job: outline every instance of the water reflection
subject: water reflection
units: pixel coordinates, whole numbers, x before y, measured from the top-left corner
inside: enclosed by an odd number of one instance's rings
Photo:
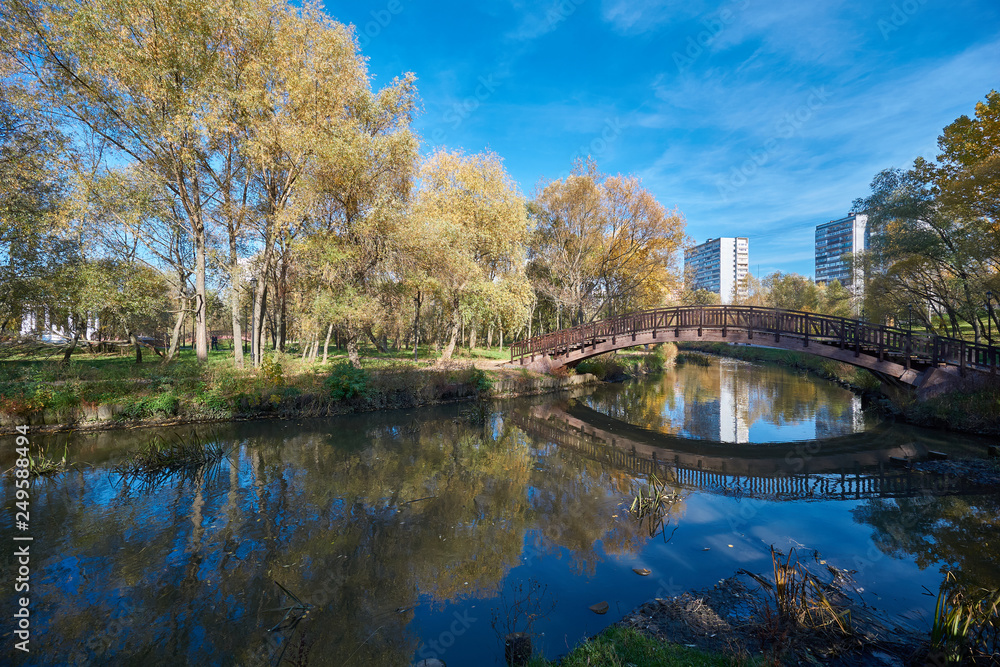
[[[862,410],[861,399],[842,387],[781,368],[730,359],[704,356],[705,365],[688,363],[669,368],[659,379],[610,386],[594,393],[587,404],[599,411],[651,430],[685,437],[728,443],[749,443],[782,442],[839,436],[863,431],[875,421]]]
[[[889,577],[934,589],[941,578],[927,567],[936,561],[963,567],[978,579],[998,564],[986,548],[996,537],[997,499],[916,496],[879,483],[878,463],[894,450],[918,454],[928,448],[974,451],[980,441],[883,424],[814,441],[748,446],[707,438],[692,440],[663,428],[668,386],[681,406],[698,376],[672,382],[660,380],[504,403],[486,424],[470,423],[454,407],[310,421],[231,424],[215,428],[210,437],[234,446],[233,457],[200,477],[173,477],[151,488],[127,487],[111,468],[123,453],[149,440],[148,430],[50,437],[52,451],[67,447],[78,467],[72,472],[35,483],[32,489],[32,652],[22,664],[206,664],[273,665],[282,653],[300,664],[366,666],[410,665],[417,658],[439,656],[451,664],[498,663],[503,655],[489,622],[499,589],[534,579],[550,587],[557,611],[535,629],[546,634],[539,643],[552,657],[648,598],[712,584],[740,567],[766,569],[770,544],[801,543],[820,550],[840,567],[851,567],[854,554],[885,553],[893,558],[874,559],[859,579],[865,587]],[[631,492],[655,465],[679,497],[669,517],[670,540],[654,537],[625,513]],[[802,389],[778,411],[853,416],[851,405],[835,398],[801,400]],[[1,528],[11,534],[15,500],[12,479],[4,477]],[[616,613],[596,617],[587,607],[607,599]],[[930,605],[917,592],[898,606]],[[892,528],[911,515],[920,518],[901,532]],[[848,462],[847,487],[837,486],[844,460]],[[12,448],[2,449],[0,465],[10,467]],[[635,576],[633,566],[654,570],[649,578]],[[10,609],[13,586],[6,586],[3,601]],[[14,571],[8,549],[5,572]]]
[[[922,568],[937,566],[941,573],[953,571],[962,585],[1000,589],[1000,501],[1000,494],[987,495],[882,499],[870,499],[852,511],[854,520],[873,529],[872,539],[882,555],[897,559],[912,559]]]

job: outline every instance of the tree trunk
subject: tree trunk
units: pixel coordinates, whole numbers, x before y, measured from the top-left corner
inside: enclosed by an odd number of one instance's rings
[[[454,351],[461,323],[461,316],[456,303],[452,318],[451,331],[448,344],[443,351],[438,363],[450,360]],[[472,332],[476,331],[473,327]]]
[[[61,362],[62,365],[68,365],[72,355],[76,348],[79,337],[79,330],[75,328],[73,337],[68,345]]]
[[[366,326],[364,332],[369,339],[377,350],[382,353],[388,353],[388,349],[385,343],[385,339],[384,337],[380,340],[375,337],[370,327]]]
[[[418,360],[419,323],[422,300],[422,296],[419,288],[414,299],[415,309],[415,314],[413,332],[413,354],[414,362]]]
[[[253,324],[251,332],[253,365],[258,368],[262,362],[263,353],[265,313],[267,286],[266,281],[262,281],[258,284],[256,297],[253,310]]]
[[[195,312],[196,324],[196,346],[197,360],[201,363],[206,363],[208,356],[206,268],[206,246],[204,228],[196,229],[194,237],[195,242],[196,294],[196,308]],[[138,364],[141,359],[141,353],[137,348]],[[197,226],[201,227],[200,222]]]
[[[493,329],[493,325],[489,325],[487,332],[487,349],[492,349]]]
[[[286,342],[287,324],[287,259],[283,256],[281,261],[278,279],[278,297],[279,299],[277,335],[278,336],[277,349],[284,351]]]
[[[238,368],[244,368],[244,356],[242,340],[243,333],[240,315],[242,300],[243,273],[238,261],[237,240],[235,233],[230,230],[229,239],[229,263],[230,285],[231,292],[230,299],[234,352],[234,366]]]
[[[322,363],[326,365],[328,358],[328,353],[329,345],[332,333],[334,328],[333,323],[330,323],[326,336],[323,348],[323,352]]]
[[[172,361],[177,352],[181,331],[186,313],[184,299],[181,297],[181,310],[178,312],[176,321],[174,325],[173,332],[168,352],[163,362],[168,362]],[[242,347],[240,351],[242,352]]]
[[[127,331],[127,335],[130,342],[134,345],[136,358],[135,361],[136,364],[142,364],[142,352],[141,345],[136,335],[131,331]]]
[[[477,328],[475,323],[470,323],[469,348],[470,354],[475,347],[477,343]]]
[[[359,351],[358,350],[358,336],[348,333],[346,345],[349,363],[355,368],[361,368]]]

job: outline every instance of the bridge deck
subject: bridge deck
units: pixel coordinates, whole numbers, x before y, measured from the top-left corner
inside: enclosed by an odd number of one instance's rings
[[[590,356],[628,347],[672,340],[682,341],[701,340],[751,344],[795,349],[865,367],[911,385],[919,384],[917,368],[951,367],[963,376],[967,370],[996,373],[1000,352],[997,346],[979,344],[851,319],[801,312],[745,306],[704,306],[667,308],[642,311],[539,336],[512,344],[510,363],[527,364],[542,358],[552,367],[572,365]]]

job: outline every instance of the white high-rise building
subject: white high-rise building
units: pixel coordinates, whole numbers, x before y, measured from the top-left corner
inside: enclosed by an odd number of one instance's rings
[[[868,248],[867,214],[850,212],[847,217],[831,221],[817,226],[815,233],[815,282],[828,283],[838,279],[842,285],[853,289],[861,287],[862,277],[859,270],[855,269],[850,262],[845,259],[845,255],[863,252]]]
[[[735,289],[741,297],[745,294],[747,277],[749,268],[749,242],[747,237],[725,237],[709,240],[685,252],[685,276],[687,287],[692,290],[704,289],[719,294],[721,303],[725,304],[732,303]]]

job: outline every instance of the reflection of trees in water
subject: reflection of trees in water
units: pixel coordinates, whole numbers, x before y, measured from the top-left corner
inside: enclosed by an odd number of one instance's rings
[[[395,429],[372,429],[348,450],[335,444],[344,434],[302,434],[276,445],[273,439],[250,440],[223,474],[209,481],[164,487],[145,497],[125,497],[106,485],[103,472],[71,478],[55,497],[39,498],[52,534],[37,539],[64,545],[61,555],[86,573],[65,585],[53,569],[44,587],[51,625],[45,636],[51,655],[65,655],[90,640],[95,656],[110,648],[119,663],[149,664],[204,661],[205,656],[229,656],[242,665],[273,655],[266,632],[282,615],[267,611],[285,604],[274,579],[317,608],[298,628],[312,639],[319,665],[358,650],[352,665],[406,664],[417,644],[404,630],[414,607],[418,592],[438,601],[490,592],[519,559],[526,523],[532,514],[526,490],[531,458],[526,436],[509,426],[495,434],[442,419],[407,434]],[[99,631],[115,613],[118,598],[125,598],[127,632]]]
[[[882,553],[895,558],[912,557],[922,570],[939,562],[941,573],[951,570],[957,575],[959,584],[995,588],[1000,587],[1000,494],[985,496],[952,496],[887,499],[871,499],[853,510],[855,522],[872,525],[873,540]]]
[[[601,539],[608,553],[635,551],[646,539],[618,507],[632,481],[632,477],[560,451],[544,458],[537,470],[529,437],[512,425],[497,421],[483,427],[439,418],[403,426],[370,425],[366,430],[276,437],[268,432],[243,442],[236,455],[212,478],[163,486],[146,495],[127,494],[110,484],[106,467],[62,477],[37,487],[36,508],[46,520],[35,539],[52,547],[50,560],[39,563],[38,614],[49,625],[44,635],[47,657],[114,655],[115,664],[167,664],[211,661],[222,655],[240,664],[264,664],[277,653],[266,630],[279,621],[287,599],[272,581],[277,581],[314,608],[297,628],[311,644],[316,664],[335,663],[355,651],[351,665],[406,664],[420,642],[406,631],[415,605],[428,601],[436,606],[457,598],[491,596],[521,556],[526,530],[541,536],[540,552],[568,549],[578,571],[594,571],[593,543]]]
[[[560,548],[568,550],[572,557],[571,569],[574,573],[593,575],[600,559],[593,549],[596,542],[601,541],[604,552],[614,555],[637,553],[650,538],[644,525],[628,516],[627,503],[636,481],[635,476],[582,456],[567,448],[562,448],[545,458],[544,469],[532,477],[535,496],[534,509],[536,513],[534,524],[536,532],[529,548],[536,553],[558,553]],[[679,502],[671,514],[677,519],[683,512]]]
[[[660,377],[603,388],[586,399],[589,405],[605,414],[644,428],[674,435],[685,433],[711,440],[719,440],[723,431],[721,419],[734,420],[738,425],[726,425],[736,433],[742,433],[757,421],[777,425],[815,420],[825,426],[824,435],[851,432],[853,422],[847,418],[853,408],[850,393],[841,387],[778,367],[726,360],[712,359],[709,366],[689,364],[667,369]],[[830,429],[830,424],[843,423],[842,429]]]

